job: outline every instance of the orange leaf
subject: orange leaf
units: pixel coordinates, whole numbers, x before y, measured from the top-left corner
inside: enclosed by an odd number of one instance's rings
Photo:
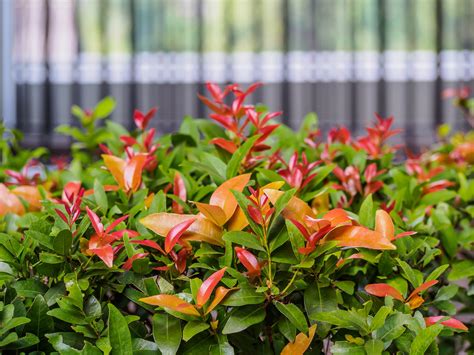
[[[215,296],[213,300],[207,309],[205,313],[206,315],[211,312],[214,308],[220,304],[229,292],[236,290],[236,288],[228,289],[222,286],[221,286],[216,289]]]
[[[410,308],[411,309],[415,309],[419,307],[424,303],[424,299],[420,296],[416,295],[413,297],[407,302]]]
[[[187,302],[174,295],[162,294],[139,299],[139,301],[152,305],[167,308],[185,314],[193,316],[200,316],[199,312],[198,312],[194,306]]]
[[[203,241],[215,245],[221,246],[224,244],[222,240],[223,230],[221,228],[205,218],[201,216],[189,215],[185,215],[161,212],[149,215],[139,221],[143,224],[143,225],[161,236],[166,236],[171,229],[178,224],[191,219],[196,219],[194,223],[188,228],[181,238],[181,240],[194,241]]]
[[[238,206],[232,217],[228,222],[227,229],[230,231],[240,231],[244,229],[249,223],[244,213],[240,208],[239,206]]]
[[[125,189],[124,172],[126,164],[125,160],[122,159],[112,155],[107,155],[102,155],[102,157],[105,165],[112,175],[120,187],[120,188]]]
[[[250,180],[251,174],[243,174],[230,179],[226,181],[217,188],[211,196],[209,204],[220,207],[224,211],[226,218],[226,222],[231,218],[238,204],[231,190],[242,192],[245,187]]]
[[[393,250],[397,247],[394,245],[379,232],[373,231],[361,226],[341,226],[333,230],[326,236],[324,240],[333,240],[338,241],[338,245],[341,247],[359,247],[378,250]]]
[[[379,283],[375,284],[370,284],[366,285],[365,290],[368,293],[374,296],[381,297],[391,296],[392,297],[403,302],[404,302],[404,299],[402,295],[398,290],[391,286],[387,284]]]
[[[288,344],[282,349],[281,355],[303,355],[310,345],[314,337],[316,329],[316,323],[309,328],[309,336],[302,332],[297,335],[294,342]]]
[[[198,291],[196,299],[196,303],[197,307],[202,307],[209,299],[214,289],[222,278],[227,268],[225,267],[215,272],[208,278],[204,281]]]
[[[23,199],[28,203],[30,211],[37,211],[41,209],[41,202],[42,198],[37,186],[31,186],[26,185],[22,186],[19,186],[10,192]]]
[[[125,191],[131,191],[136,192],[139,188],[141,184],[142,178],[142,174],[143,168],[147,160],[147,156],[144,154],[137,154],[130,159],[126,164],[124,170],[123,177],[125,185]]]
[[[305,216],[316,218],[316,217],[312,210],[307,203],[300,199],[296,197],[292,197],[282,212],[283,217],[289,219],[293,219],[299,221],[303,221]],[[268,196],[269,200],[274,204],[275,204],[281,195],[285,192],[274,189],[263,189],[264,193]]]
[[[426,317],[425,319],[425,323],[427,327],[433,325],[437,323],[444,318],[448,318],[445,320],[439,323],[443,325],[454,329],[464,330],[462,331],[468,331],[468,330],[467,326],[458,320],[453,318],[449,318],[444,316],[434,316],[430,317]]]
[[[340,208],[336,208],[326,213],[323,217],[323,219],[327,220],[330,222],[332,226],[337,226],[341,224],[348,224],[348,223],[352,224],[352,221],[346,211]]]
[[[434,285],[438,283],[438,280],[433,280],[426,282],[421,285],[414,290],[409,296],[407,299],[408,301],[420,293],[426,290]]]
[[[154,193],[150,193],[145,199],[144,204],[146,208],[150,208],[151,205],[153,201],[155,195]]]
[[[388,213],[384,210],[380,209],[376,211],[375,224],[375,231],[376,231],[380,233],[387,239],[391,241],[395,239],[395,230],[394,225],[392,219]]]
[[[25,213],[25,209],[19,198],[15,195],[11,193],[9,189],[3,184],[0,183],[0,216],[3,216],[8,213],[12,213],[16,214],[21,215]]]
[[[208,219],[217,225],[221,226],[225,224],[227,220],[226,216],[222,208],[212,205],[199,202],[194,202],[200,212]]]

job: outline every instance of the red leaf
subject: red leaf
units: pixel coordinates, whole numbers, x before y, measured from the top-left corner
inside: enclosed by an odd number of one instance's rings
[[[112,267],[113,265],[114,253],[113,249],[111,245],[106,245],[99,248],[89,249],[88,250],[88,251],[99,257],[108,267]]]
[[[174,176],[173,189],[173,194],[183,201],[186,202],[187,198],[187,193],[185,184],[183,179],[181,175],[177,172],[176,172]],[[183,207],[177,202],[173,200],[172,203],[172,209],[174,213],[183,213],[184,211]]]
[[[411,293],[407,299],[407,301],[414,297],[420,293],[426,290],[439,282],[438,280],[432,280],[424,283],[418,287]]]
[[[61,219],[67,224],[69,224],[68,218],[65,216],[63,212],[58,209],[55,209],[56,212]]]
[[[426,317],[425,319],[425,323],[427,327],[433,325],[437,323],[443,319],[447,319],[439,323],[443,325],[454,329],[456,329],[466,331],[468,331],[468,327],[464,324],[458,320],[453,318],[449,318],[445,316],[433,316],[431,317]]]
[[[99,217],[91,210],[90,210],[88,206],[86,206],[86,211],[91,221],[93,227],[95,231],[98,235],[102,235],[104,231],[104,229],[103,225],[101,222]]]
[[[105,232],[108,233],[112,231],[115,227],[123,221],[127,219],[128,217],[128,215],[126,215],[119,218],[110,224],[107,228]]]
[[[196,303],[198,307],[202,307],[209,299],[214,289],[222,278],[227,268],[225,267],[214,273],[206,280],[202,284],[197,294]]]
[[[163,254],[166,254],[160,245],[158,244],[154,241],[150,240],[131,240],[130,243],[135,244],[146,246],[150,247],[159,251]]]
[[[365,288],[366,292],[372,295],[379,297],[383,297],[390,296],[394,298],[403,302],[404,302],[404,299],[401,293],[396,289],[388,284],[379,283],[377,284],[368,284]]]
[[[196,218],[192,218],[178,224],[172,228],[170,230],[167,234],[167,235],[165,239],[165,249],[166,253],[169,253],[173,248],[179,240],[179,239],[183,234],[196,220]]]
[[[289,220],[295,225],[302,234],[306,240],[308,240],[310,239],[310,235],[305,227],[300,223],[294,219],[290,218]]]
[[[408,236],[409,236],[417,234],[417,232],[413,231],[405,231],[407,232],[403,232],[396,235],[393,239],[394,240]]]
[[[259,209],[258,210],[255,206],[249,205],[247,209],[249,214],[253,221],[259,225],[263,225],[263,218]]]
[[[231,141],[227,140],[223,138],[215,138],[210,141],[210,142],[218,146],[232,154],[237,150],[237,146]]]
[[[135,254],[126,261],[122,266],[122,268],[126,270],[130,270],[132,267],[133,262],[134,260],[144,258],[150,254],[148,253],[138,253],[136,254]]]
[[[237,256],[240,261],[248,271],[249,276],[256,276],[260,275],[261,269],[260,270],[260,265],[256,257],[249,251],[245,249],[239,247],[235,247],[235,251]]]

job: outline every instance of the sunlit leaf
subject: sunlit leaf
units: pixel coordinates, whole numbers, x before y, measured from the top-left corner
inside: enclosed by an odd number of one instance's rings
[[[203,217],[192,215],[185,215],[161,212],[159,213],[151,214],[140,220],[143,225],[161,236],[166,236],[171,229],[178,224],[191,219],[195,219],[195,221],[186,231],[181,238],[182,240],[193,241],[204,241],[216,245],[223,245],[222,237],[223,231],[220,227]]]
[[[316,330],[317,325],[315,324],[309,328],[309,334],[307,335],[304,333],[300,333],[296,336],[295,341],[287,344],[282,350],[281,355],[303,355],[310,345],[314,337]]]
[[[328,241],[332,240],[337,241],[340,247],[358,247],[379,250],[394,250],[397,248],[391,242],[380,233],[360,226],[342,226],[337,228],[336,228],[327,235],[324,240]]]
[[[223,211],[226,219],[225,222],[230,219],[233,215],[237,206],[237,201],[231,191],[232,190],[241,192],[245,187],[249,181],[251,174],[244,174],[232,178],[226,181],[217,188],[211,196],[209,204],[211,205],[220,207]]]
[[[315,214],[307,203],[302,200],[298,198],[293,196],[286,205],[282,212],[283,216],[288,219],[293,219],[299,221],[303,221],[305,216],[316,218]],[[274,206],[278,200],[285,192],[273,189],[265,189],[263,190]]]
[[[139,301],[152,305],[171,309],[171,310],[179,312],[185,314],[194,316],[198,316],[200,315],[194,306],[178,297],[174,295],[162,294],[139,299]]]
[[[375,224],[375,231],[376,231],[382,234],[386,239],[390,240],[390,241],[394,239],[395,235],[395,230],[394,225],[392,219],[388,213],[384,210],[380,209],[376,211]]]

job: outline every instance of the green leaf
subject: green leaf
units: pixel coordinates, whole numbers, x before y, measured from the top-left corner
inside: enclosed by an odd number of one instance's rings
[[[281,313],[300,331],[306,333],[308,332],[308,327],[306,318],[302,311],[294,304],[288,303],[290,304],[285,304],[278,302],[274,302],[274,304],[280,313]]]
[[[110,115],[114,109],[116,105],[115,101],[112,97],[108,96],[103,99],[95,106],[94,111],[94,117],[100,119],[104,118]]]
[[[133,338],[132,340],[133,354],[136,355],[153,355],[158,353],[159,349],[157,345],[154,342],[139,338]]]
[[[265,300],[265,296],[261,293],[257,293],[254,288],[248,285],[239,285],[241,288],[238,290],[229,294],[224,300],[221,304],[226,306],[237,307],[248,305],[259,304],[263,303]]]
[[[43,295],[47,290],[47,286],[35,279],[28,279],[24,280],[16,281],[13,285],[19,297],[35,298],[39,294]]]
[[[25,317],[16,317],[2,324],[2,328],[0,330],[0,337],[7,333],[7,331],[22,325],[30,322],[30,319],[29,319]]]
[[[450,200],[456,197],[457,195],[458,194],[454,191],[448,190],[439,190],[441,191],[437,191],[429,193],[423,196],[423,197],[420,202],[420,205],[435,205],[441,202],[445,202]]]
[[[423,355],[439,334],[443,329],[443,324],[436,324],[421,330],[416,336],[411,345],[410,351],[410,355]]]
[[[355,312],[339,310],[334,310],[336,311],[316,313],[315,318],[317,321],[326,322],[336,326],[350,329],[363,331],[367,331],[366,319],[359,314]]]
[[[183,330],[183,340],[187,342],[188,341],[194,336],[209,328],[210,326],[209,324],[201,321],[189,321],[185,326]]]
[[[108,306],[109,313],[108,322],[108,335],[110,343],[112,349],[111,354],[115,355],[116,354],[128,354],[132,355],[133,353],[131,336],[128,324],[125,318],[121,313],[113,304],[109,303]]]
[[[211,345],[209,349],[209,355],[234,355],[235,353],[233,347],[227,342],[223,342],[223,343]]]
[[[26,317],[32,321],[25,326],[24,330],[35,335],[39,338],[42,338],[46,333],[50,333],[54,331],[54,320],[46,313],[50,310],[43,296],[41,295],[37,295],[34,300],[30,308],[26,313]]]
[[[404,325],[409,324],[411,317],[407,315],[398,312],[389,316],[382,327],[375,330],[375,337],[380,340],[386,343],[395,339],[401,336],[405,331]]]
[[[355,283],[352,281],[335,281],[334,284],[336,287],[340,289],[346,293],[350,295],[352,295],[354,292]]]
[[[365,343],[364,348],[367,354],[368,355],[381,355],[384,349],[384,344],[381,340],[375,339],[371,339]]]
[[[59,254],[64,256],[69,255],[70,250],[72,243],[72,235],[70,231],[65,229],[65,230],[60,231],[54,238],[53,236],[53,247],[55,251]]]
[[[298,228],[289,220],[285,220],[286,225],[291,245],[295,257],[301,260],[302,256],[299,252],[298,249],[304,247],[305,243],[305,240]]]
[[[227,180],[237,175],[242,161],[248,153],[254,144],[260,136],[259,134],[247,139],[244,144],[242,144],[232,156],[227,166],[226,174]]]
[[[4,348],[6,350],[12,350],[28,348],[34,345],[39,343],[40,340],[34,335],[30,333],[25,333],[27,334],[23,337],[19,338],[18,337],[16,333],[12,333],[13,335],[14,336],[7,341],[7,338],[9,338],[10,334],[0,342],[0,348]],[[14,338],[18,338],[15,341],[10,341]]]
[[[445,286],[439,289],[436,296],[435,300],[438,302],[439,301],[447,301],[453,298],[457,293],[459,289],[459,286],[453,284],[451,285]]]
[[[152,319],[153,331],[153,335],[154,339],[160,350],[163,355],[172,355],[176,354],[179,348],[181,341],[182,334],[180,320],[170,315],[165,313],[166,314],[155,314]]]
[[[335,355],[366,355],[366,353],[363,346],[347,342],[348,341],[336,341],[334,345],[331,348],[331,353]]]
[[[277,324],[278,328],[278,329],[285,337],[288,341],[292,342],[295,340],[296,334],[296,328],[286,317],[284,318],[280,318],[280,319]]]
[[[237,309],[232,312],[224,327],[222,331],[223,334],[231,334],[240,332],[255,324],[261,323],[265,318],[266,313],[264,308],[260,307],[255,308],[253,307],[243,307]]]
[[[285,191],[284,194],[279,197],[274,206],[275,210],[273,214],[273,221],[275,221],[278,216],[279,216],[290,200],[295,194],[296,193],[296,189],[290,189],[292,190]]]
[[[430,273],[428,277],[426,278],[425,282],[438,279],[446,270],[448,267],[449,269],[449,264],[445,264],[438,267]]]
[[[94,197],[97,204],[101,210],[104,215],[107,213],[108,207],[108,203],[107,196],[104,189],[102,184],[96,179],[94,182]]]
[[[454,263],[452,266],[452,269],[448,276],[448,280],[450,281],[454,281],[474,276],[474,260],[462,260],[464,261]]]
[[[419,287],[422,281],[416,274],[409,264],[402,260],[398,259],[397,260],[397,261],[402,270],[402,273],[405,278],[411,283],[413,287]]]
[[[228,241],[238,245],[244,246],[249,248],[261,251],[266,251],[260,244],[257,236],[246,232],[240,231],[230,231],[226,233],[222,237],[224,241]]]
[[[336,291],[330,287],[321,287],[319,283],[316,283],[311,285],[305,290],[304,295],[304,302],[306,313],[309,319],[315,321],[318,313],[324,312],[328,312],[333,311],[337,309],[337,298]]]
[[[83,315],[83,314],[78,311],[69,310],[65,310],[60,308],[56,308],[47,312],[48,315],[59,319],[67,323],[78,325],[84,325],[88,324]]]
[[[372,196],[372,194],[369,194],[364,200],[362,204],[361,205],[359,212],[359,223],[362,225],[367,227],[371,229],[374,227],[374,222],[375,218],[373,201]]]
[[[381,328],[384,324],[387,317],[391,312],[391,308],[390,308],[386,306],[382,306],[378,311],[372,320],[371,325],[370,324],[371,331]]]

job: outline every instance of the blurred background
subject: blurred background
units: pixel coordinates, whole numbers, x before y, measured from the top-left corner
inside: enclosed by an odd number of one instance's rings
[[[58,124],[75,123],[69,110],[73,103],[85,108],[91,107],[104,96],[112,95],[118,102],[113,119],[131,128],[133,108],[147,110],[153,106],[159,106],[158,118],[153,121],[159,132],[166,133],[177,128],[183,116],[206,117],[207,112],[195,94],[205,92],[204,82],[211,81],[223,84],[233,82],[245,85],[257,81],[267,84],[251,97],[251,101],[265,103],[271,111],[284,110],[283,122],[297,128],[306,113],[314,111],[318,114],[322,131],[336,125],[346,125],[355,133],[362,133],[366,124],[374,120],[374,112],[395,116],[395,125],[405,130],[399,139],[411,146],[421,147],[433,142],[437,125],[446,122],[461,131],[468,127],[461,113],[440,97],[444,88],[467,86],[474,88],[474,0],[1,0],[1,106],[3,119],[8,126],[25,131],[25,144],[29,146],[45,145],[54,149],[68,148],[69,141],[53,131]]]

